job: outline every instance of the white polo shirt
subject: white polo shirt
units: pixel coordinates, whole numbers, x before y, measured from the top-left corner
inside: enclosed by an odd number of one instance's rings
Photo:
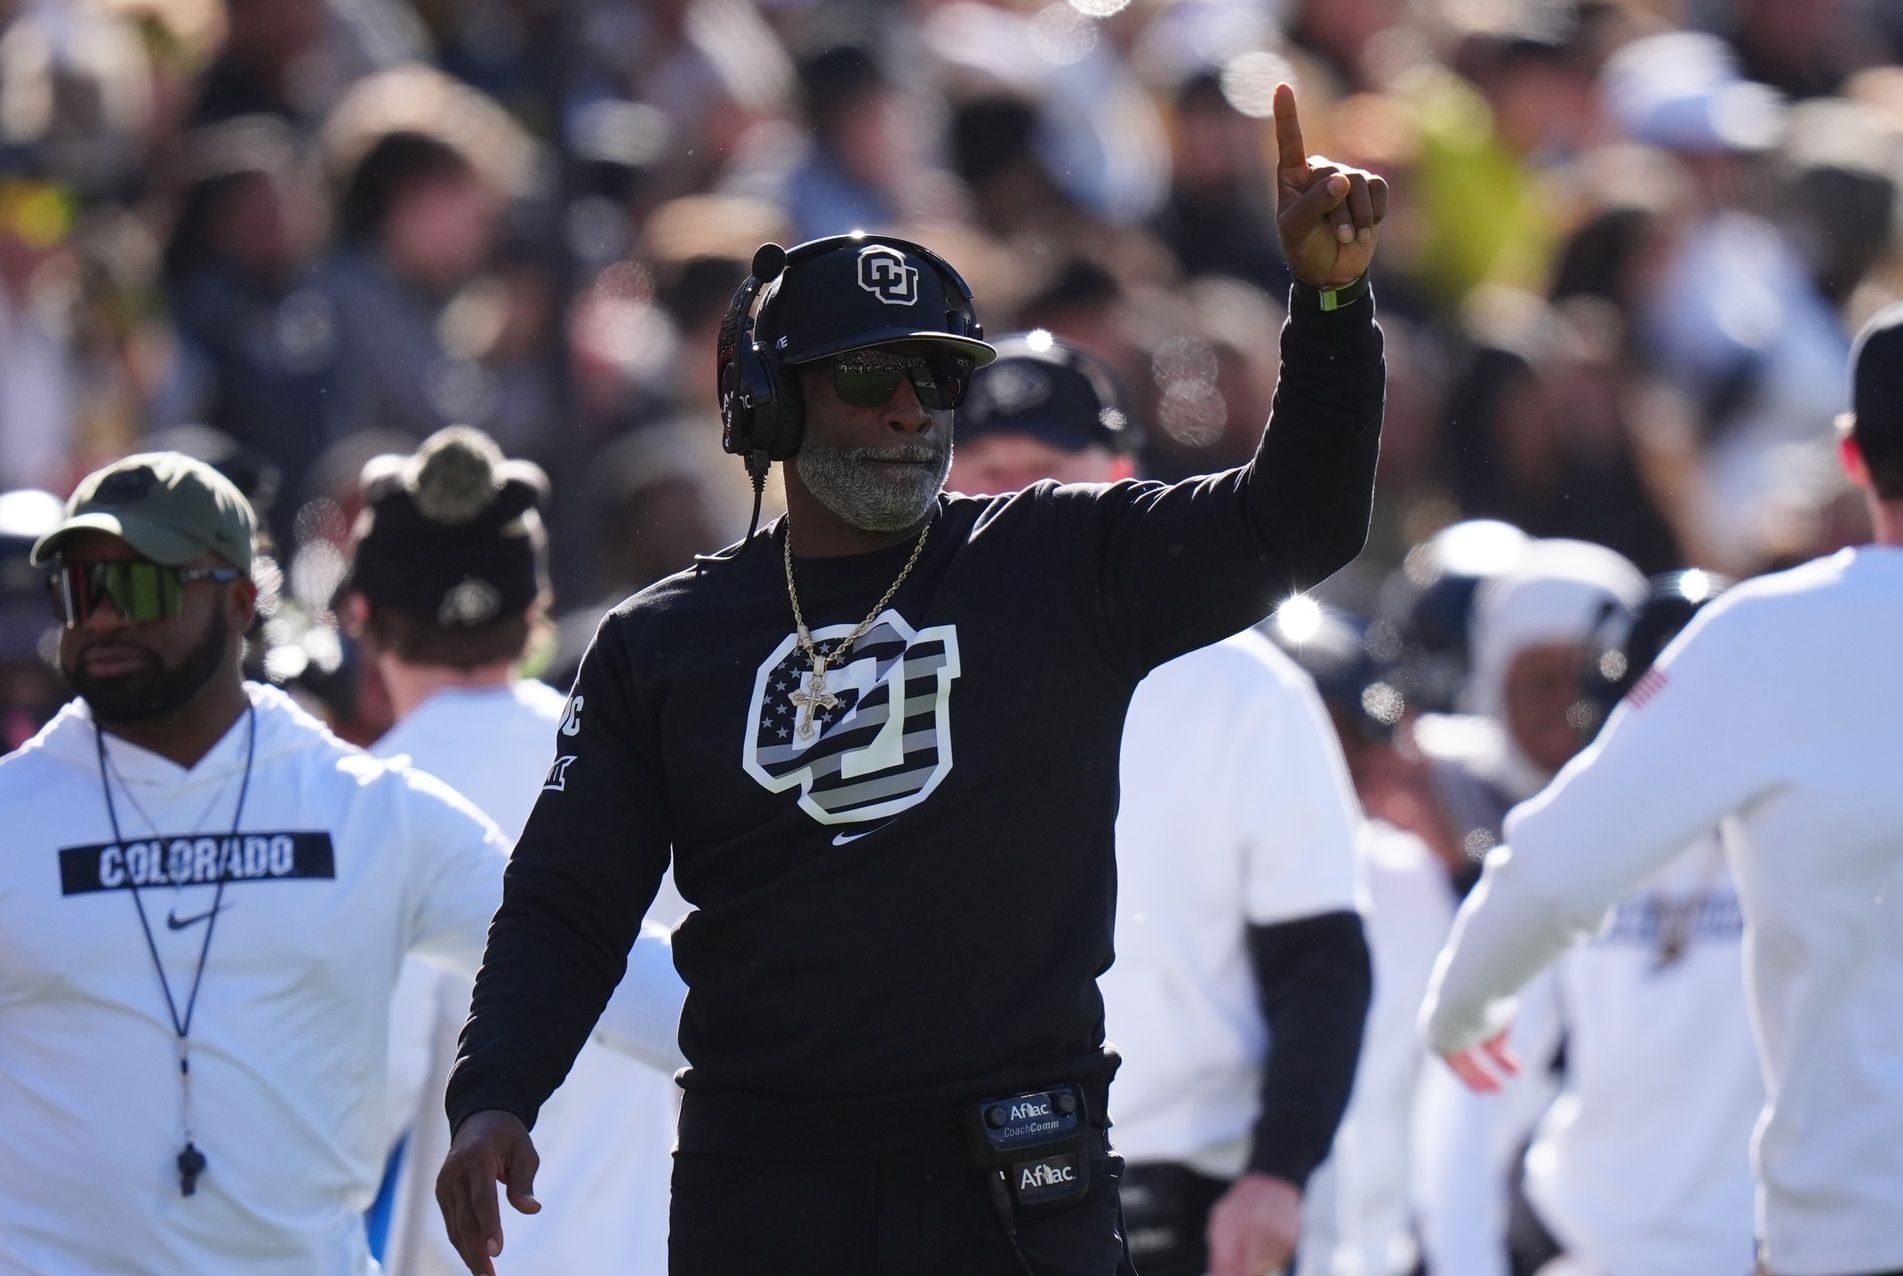
[[[1216,1177],[1234,1178],[1245,1167],[1269,1040],[1246,942],[1247,928],[1356,907],[1354,858],[1360,813],[1331,723],[1308,676],[1260,634],[1246,632],[1164,664],[1139,683],[1126,720],[1121,757],[1121,802],[1116,828],[1119,879],[1115,963],[1101,978],[1108,1036],[1124,1057],[1110,1099],[1119,1150],[1133,1162],[1176,1161]]]
[[[1699,615],[1612,717],[1601,737],[1507,823],[1507,838],[1464,908],[1423,1013],[1423,1026],[1436,1049],[1466,1048],[1505,1021],[1514,988],[1601,922],[1608,908],[1695,839],[1721,824],[1743,910],[1748,987],[1769,1102],[1754,1148],[1765,1263],[1780,1276],[1814,1276],[1903,1266],[1903,849],[1903,658],[1903,549],[1865,546],[1740,585]]]
[[[191,770],[109,735],[105,741],[122,842],[108,819],[92,724],[83,703],[68,704],[32,741],[0,762],[0,1129],[0,1273],[136,1273],[154,1276],[361,1276],[372,1269],[361,1219],[383,1171],[381,1124],[389,996],[406,953],[417,952],[473,972],[499,899],[505,849],[491,822],[436,780],[346,746],[278,690],[252,685],[257,745],[238,838],[228,838],[247,760],[248,720],[241,719]],[[209,1161],[192,1197],[181,1196],[175,1161],[183,1142],[175,1035],[130,892],[136,882],[166,976],[183,1012],[222,871],[227,877],[190,1029],[196,1143]]]

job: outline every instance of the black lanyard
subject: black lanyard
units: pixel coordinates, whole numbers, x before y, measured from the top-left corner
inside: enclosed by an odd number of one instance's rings
[[[226,852],[220,855],[220,867],[214,896],[184,1012],[180,1014],[153,935],[136,880],[129,876],[127,882],[165,1001],[177,1042],[184,1146],[176,1159],[182,1196],[194,1195],[198,1179],[207,1166],[207,1159],[195,1145],[189,1058],[189,1033],[231,862],[229,847],[237,839],[254,763],[257,728],[255,706],[247,704],[247,738],[246,759]],[[95,724],[95,738],[102,788],[115,843],[124,845],[108,774],[103,732]],[[162,831],[154,827],[154,836],[163,837]]]

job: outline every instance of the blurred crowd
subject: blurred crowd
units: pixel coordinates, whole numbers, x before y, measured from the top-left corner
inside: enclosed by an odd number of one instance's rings
[[[0,0],[0,749],[15,748],[63,701],[43,583],[25,555],[81,474],[127,451],[176,447],[215,463],[251,497],[269,528],[269,596],[257,672],[299,690],[347,739],[377,740],[392,714],[337,607],[366,460],[464,423],[546,470],[556,610],[530,670],[563,687],[605,607],[743,532],[750,494],[738,462],[719,452],[714,332],[756,246],[868,228],[929,243],[969,278],[991,333],[1041,326],[1108,362],[1133,408],[1143,474],[1170,480],[1247,460],[1270,408],[1287,280],[1273,226],[1271,91],[1294,83],[1310,149],[1383,174],[1394,188],[1374,282],[1388,347],[1388,407],[1373,537],[1361,560],[1277,629],[1329,695],[1368,811],[1419,837],[1458,890],[1468,884],[1508,805],[1530,794],[1589,736],[1568,677],[1604,635],[1548,632],[1502,605],[1476,625],[1471,599],[1526,554],[1526,537],[1593,543],[1630,560],[1608,595],[1636,607],[1643,576],[1689,567],[1742,578],[1865,539],[1868,529],[1833,455],[1851,332],[1903,289],[1903,6],[1872,0],[155,0]],[[1562,668],[1543,684],[1518,656],[1563,647]]]
[[[1692,565],[1743,575],[1857,539],[1860,514],[1832,464],[1828,424],[1843,407],[1847,331],[1899,289],[1897,184],[1903,151],[1903,9],[1866,0],[915,0],[910,4],[782,0],[8,0],[0,9],[0,524],[15,550],[49,507],[90,467],[135,448],[173,446],[215,461],[265,510],[279,574],[267,673],[308,684],[352,737],[374,739],[383,725],[330,615],[365,459],[463,422],[548,470],[559,496],[551,519],[558,607],[576,618],[544,660],[557,669],[609,601],[734,537],[745,514],[743,479],[717,452],[712,334],[754,247],[864,227],[936,245],[970,278],[992,332],[1040,325],[1111,361],[1143,418],[1145,472],[1174,479],[1246,459],[1269,405],[1286,281],[1271,220],[1269,97],[1279,78],[1298,85],[1310,148],[1384,173],[1396,192],[1375,279],[1391,364],[1376,536],[1342,592],[1368,611],[1379,580],[1439,527],[1480,515],[1616,548],[1647,572]],[[36,685],[37,610],[9,602],[3,634],[9,745],[58,694]],[[11,575],[9,600],[39,587]]]

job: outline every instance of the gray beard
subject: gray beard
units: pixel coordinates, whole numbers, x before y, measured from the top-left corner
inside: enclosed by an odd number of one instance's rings
[[[865,531],[886,532],[906,530],[928,516],[945,484],[952,461],[952,442],[948,431],[931,442],[909,443],[886,448],[837,448],[806,441],[791,462],[807,488],[822,505],[847,524]],[[902,457],[927,463],[915,470],[889,471],[877,463],[879,458],[893,459]]]

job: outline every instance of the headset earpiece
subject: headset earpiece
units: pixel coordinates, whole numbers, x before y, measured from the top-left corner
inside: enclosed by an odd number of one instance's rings
[[[751,262],[750,274],[737,289],[721,325],[717,349],[718,389],[723,426],[723,450],[748,458],[749,470],[769,459],[784,459],[792,454],[779,443],[780,419],[784,415],[786,378],[754,340],[755,304],[763,288],[784,273],[787,254],[779,244],[762,244]],[[767,457],[756,461],[759,452],[767,452]]]

